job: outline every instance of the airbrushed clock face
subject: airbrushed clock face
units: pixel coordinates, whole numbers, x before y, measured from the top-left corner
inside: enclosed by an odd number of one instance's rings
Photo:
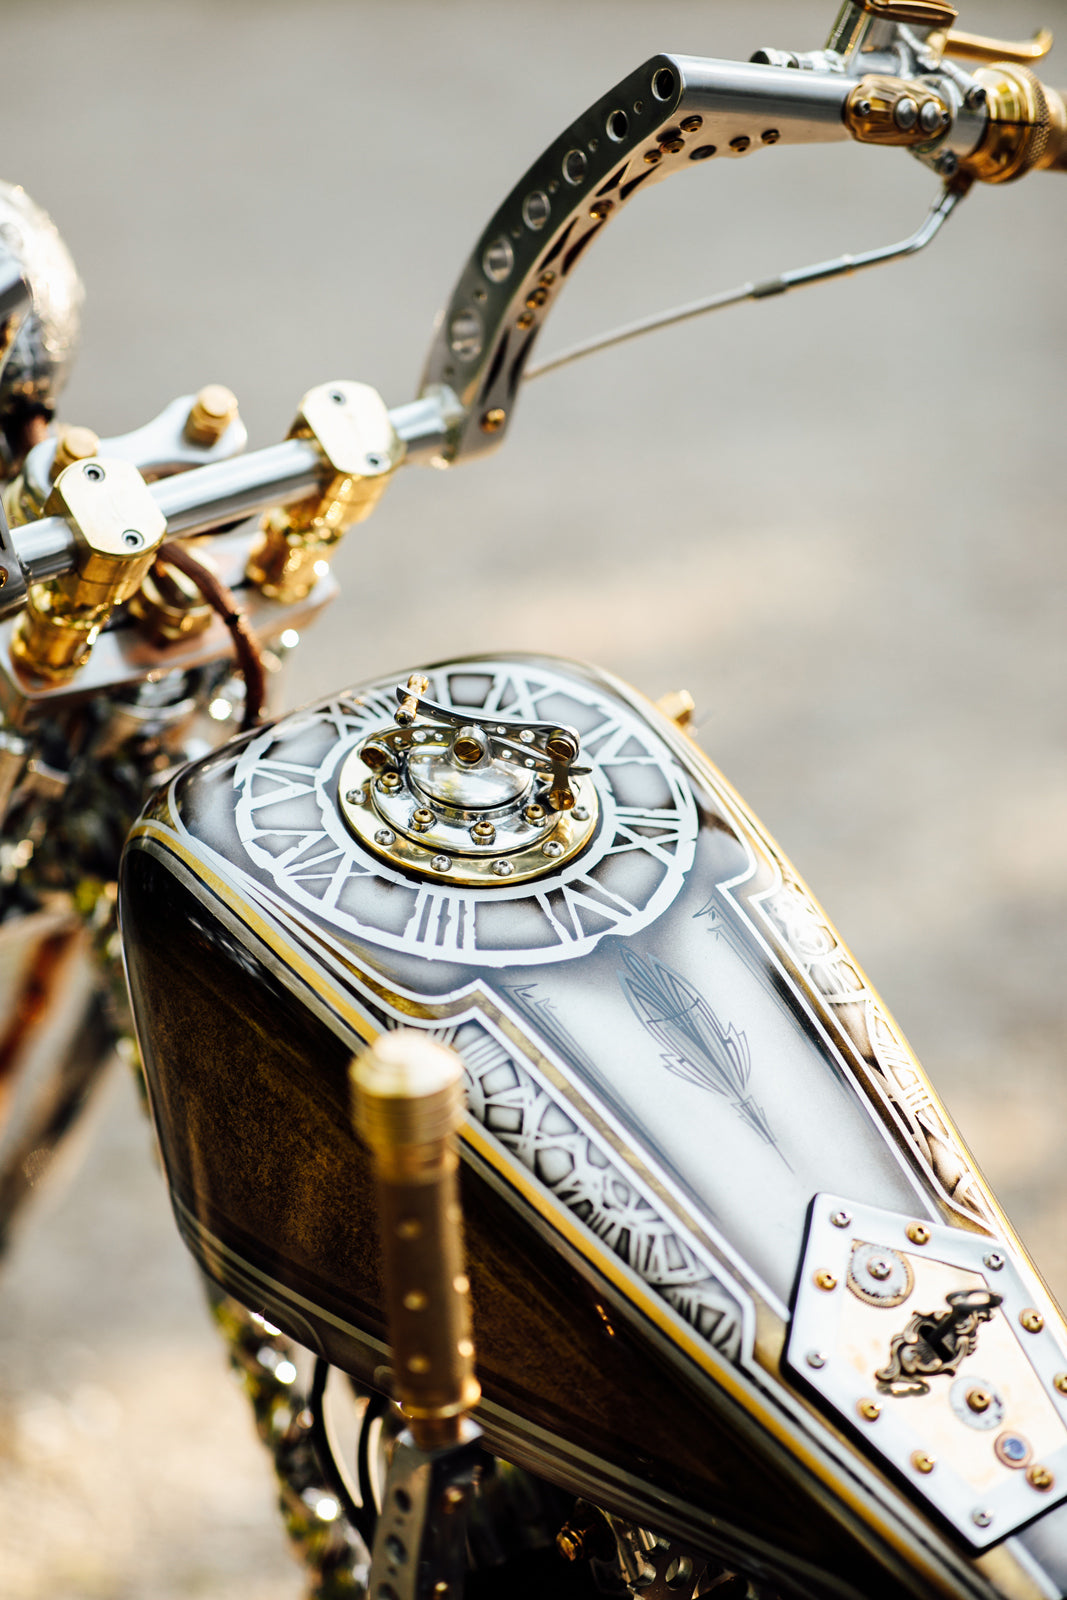
[[[583,740],[580,763],[591,767],[600,802],[600,824],[587,849],[565,866],[526,883],[472,889],[402,873],[372,855],[349,831],[338,805],[338,777],[346,756],[367,735],[394,726],[395,677],[349,693],[285,720],[249,743],[238,759],[234,775],[238,835],[257,876],[265,875],[279,892],[348,937],[405,953],[484,967],[557,961],[583,955],[608,933],[633,934],[660,916],[676,898],[693,858],[700,823],[689,784],[667,747],[635,711],[597,683],[540,664],[479,660],[430,670],[429,699],[476,716],[574,725]]]

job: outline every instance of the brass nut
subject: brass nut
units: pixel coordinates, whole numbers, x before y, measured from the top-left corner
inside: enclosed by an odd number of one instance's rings
[[[1055,1480],[1053,1474],[1045,1465],[1035,1464],[1027,1469],[1026,1476],[1027,1482],[1034,1488],[1041,1491],[1049,1491],[1054,1485]]]
[[[966,1404],[971,1411],[977,1414],[981,1414],[988,1411],[993,1402],[993,1398],[988,1390],[976,1386],[969,1389],[966,1393]]]
[[[1022,1327],[1028,1332],[1036,1334],[1044,1329],[1044,1317],[1036,1308],[1026,1308],[1019,1314],[1019,1321]]]
[[[911,1462],[915,1470],[925,1475],[932,1472],[936,1464],[935,1458],[923,1451],[917,1450],[911,1455]]]
[[[49,475],[52,481],[68,466],[78,461],[92,458],[98,453],[99,439],[95,432],[89,428],[77,426],[67,426],[58,434],[55,453]]]
[[[881,1405],[872,1399],[864,1398],[859,1401],[857,1407],[858,1413],[864,1420],[872,1422],[878,1419],[881,1414]]]
[[[1060,1394],[1067,1395],[1067,1372],[1060,1372],[1055,1375],[1053,1382],[1056,1389]]]
[[[927,1245],[931,1237],[929,1228],[923,1223],[909,1223],[905,1230],[906,1236],[912,1243],[921,1246]]]
[[[581,1560],[584,1554],[584,1539],[582,1530],[573,1528],[567,1523],[557,1535],[556,1543],[558,1551],[563,1558],[571,1562]]]
[[[814,1282],[819,1289],[828,1292],[836,1290],[838,1280],[834,1274],[827,1269],[819,1268],[814,1275]]]
[[[211,384],[202,388],[195,397],[185,425],[185,437],[191,443],[206,447],[214,446],[221,439],[238,415],[238,400],[229,388],[218,384]]]

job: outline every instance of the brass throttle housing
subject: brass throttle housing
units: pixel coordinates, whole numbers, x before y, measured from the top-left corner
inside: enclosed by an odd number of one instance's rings
[[[974,69],[973,78],[986,90],[987,130],[977,149],[961,162],[961,170],[986,183],[1010,182],[1036,169],[1067,171],[1067,111],[1063,94],[1042,84],[1032,70],[1021,64],[1002,61]]]
[[[326,570],[332,551],[347,528],[369,517],[406,452],[380,395],[367,385],[340,381],[316,387],[305,394],[288,437],[314,440],[322,455],[327,475],[321,491],[296,505],[274,511],[264,519],[262,535],[248,566],[248,578],[268,597],[288,604],[305,598]]]
[[[92,459],[73,462],[58,474],[44,509],[46,514],[65,517],[75,535],[75,565],[69,573],[30,586],[27,607],[19,618],[12,637],[12,655],[24,669],[50,682],[63,682],[84,665],[114,606],[130,599],[140,587],[166,534],[166,520],[137,469],[127,461]]]
[[[387,1032],[351,1064],[355,1128],[373,1154],[378,1180],[382,1249],[396,1394],[418,1448],[432,1451],[461,1441],[463,1416],[477,1403],[481,1391],[474,1375],[468,1283],[464,1267],[461,1213],[458,1199],[456,1134],[465,1113],[461,1063],[456,1053],[414,1031]]]

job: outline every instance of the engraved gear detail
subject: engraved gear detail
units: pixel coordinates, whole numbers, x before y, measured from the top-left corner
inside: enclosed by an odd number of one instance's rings
[[[384,862],[353,837],[338,803],[339,774],[349,754],[369,736],[394,726],[396,678],[382,680],[357,698],[338,697],[284,723],[284,757],[274,755],[278,735],[269,729],[248,743],[234,764],[236,826],[245,853],[281,894],[347,934],[407,954],[485,967],[555,962],[586,954],[607,934],[630,934],[650,924],[674,902],[693,860],[700,821],[690,786],[670,751],[642,719],[591,683],[530,664],[479,660],[430,670],[433,700],[470,715],[574,726],[581,734],[583,763],[590,766],[600,805],[600,828],[579,856],[531,882],[478,888],[448,881],[422,881]]]

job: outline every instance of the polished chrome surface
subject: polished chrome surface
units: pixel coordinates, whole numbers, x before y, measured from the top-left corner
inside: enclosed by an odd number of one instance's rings
[[[36,410],[51,417],[57,399],[67,381],[79,338],[83,288],[69,251],[50,217],[19,187],[2,182],[0,186],[0,243],[16,260],[32,291],[32,310],[23,318],[0,378],[0,415],[7,422]]]

